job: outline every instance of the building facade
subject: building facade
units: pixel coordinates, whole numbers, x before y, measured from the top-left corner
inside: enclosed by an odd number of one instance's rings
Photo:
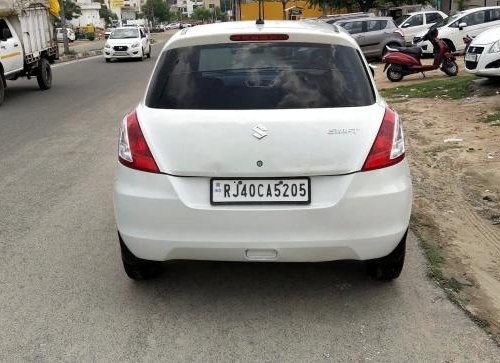
[[[97,2],[93,2],[92,0],[77,0],[76,3],[80,7],[81,11],[81,15],[77,18],[72,19],[70,22],[75,27],[80,27],[89,25],[93,25],[94,27],[103,28],[105,27],[105,23],[104,19],[100,18],[99,11],[101,8],[101,4]]]

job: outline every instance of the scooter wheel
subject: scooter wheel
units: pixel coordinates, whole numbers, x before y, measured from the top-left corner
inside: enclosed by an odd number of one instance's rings
[[[445,60],[442,64],[441,70],[447,75],[450,76],[456,76],[458,73],[458,66],[456,62],[451,60]]]
[[[388,79],[392,82],[398,82],[402,80],[404,76],[401,67],[393,65],[390,65],[387,70],[386,74]]]

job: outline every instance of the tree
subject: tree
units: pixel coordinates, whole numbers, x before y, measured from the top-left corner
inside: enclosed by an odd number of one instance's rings
[[[195,8],[192,14],[192,19],[205,21],[211,18],[212,18],[213,14],[210,10],[202,6],[200,7]]]
[[[168,7],[166,2],[163,0],[147,0],[145,4],[143,5],[141,10],[146,18],[154,24],[157,21],[162,22],[166,22],[170,21],[173,17],[172,13]]]
[[[64,6],[64,16],[66,20],[71,20],[75,18],[78,18],[81,14],[81,9],[76,3],[71,0],[61,0],[65,2],[64,3],[63,8]]]
[[[216,20],[227,21],[227,14],[226,12],[222,12],[221,8],[217,7],[216,6],[214,11],[215,13],[215,18]]]
[[[281,0],[282,6],[283,16],[283,20],[286,20],[287,18],[286,10],[286,6],[289,1],[290,0]]]
[[[99,11],[99,16],[105,20],[106,27],[108,27],[113,23],[112,20],[118,20],[118,18],[116,14],[110,10],[108,8],[105,4],[101,4],[101,8]]]

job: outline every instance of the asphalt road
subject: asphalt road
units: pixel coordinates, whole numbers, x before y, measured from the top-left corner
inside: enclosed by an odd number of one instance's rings
[[[156,45],[153,59],[142,62],[105,63],[101,57],[57,66],[54,70],[53,88],[45,92],[38,91],[35,80],[10,82],[0,116],[0,361],[223,361],[410,361],[498,361],[500,350],[465,314],[448,301],[443,292],[425,277],[425,263],[414,236],[410,235],[408,262],[400,279],[388,284],[373,282],[367,278],[361,265],[347,262],[320,264],[257,264],[186,262],[171,264],[162,279],[136,284],[126,277],[122,269],[113,216],[112,189],[119,121],[141,98],[158,51]]]

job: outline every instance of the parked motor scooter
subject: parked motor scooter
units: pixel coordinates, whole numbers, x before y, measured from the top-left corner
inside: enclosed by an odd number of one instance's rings
[[[390,81],[395,82],[401,81],[405,76],[410,74],[421,73],[425,76],[424,72],[434,70],[440,68],[443,72],[449,76],[456,76],[458,72],[458,66],[455,60],[455,56],[449,49],[445,42],[438,37],[438,31],[436,26],[432,26],[421,41],[430,41],[434,48],[434,61],[432,65],[424,65],[421,63],[422,51],[422,47],[387,47],[387,53],[383,56],[382,60],[385,64],[384,71],[387,71],[387,76]]]

